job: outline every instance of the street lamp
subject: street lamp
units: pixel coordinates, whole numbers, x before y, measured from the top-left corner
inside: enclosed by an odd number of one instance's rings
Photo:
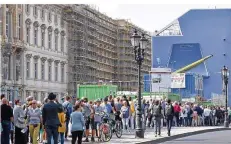
[[[224,127],[228,128],[229,127],[228,112],[228,108],[227,110],[228,105],[227,107],[228,103],[228,93],[227,95],[228,86],[227,88],[228,85],[229,71],[227,67],[225,65],[222,70],[222,77],[223,83],[225,86],[225,98],[226,96],[225,103],[225,116]]]
[[[144,138],[144,130],[142,126],[142,119],[141,102],[141,66],[144,59],[144,51],[147,45],[148,40],[145,37],[143,33],[141,37],[137,32],[137,30],[136,29],[131,37],[131,42],[134,49],[135,59],[138,65],[138,101],[136,117],[136,137],[140,138]]]

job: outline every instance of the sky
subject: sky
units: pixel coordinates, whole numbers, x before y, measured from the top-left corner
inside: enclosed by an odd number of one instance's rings
[[[106,4],[100,3],[102,4],[96,4],[100,11],[107,14],[109,16],[113,18],[121,18],[128,19],[133,23],[138,26],[150,32],[154,32],[156,30],[160,30],[175,20],[186,12],[191,9],[204,9],[227,8],[231,8],[231,5],[215,5],[203,4],[199,5],[193,4]]]

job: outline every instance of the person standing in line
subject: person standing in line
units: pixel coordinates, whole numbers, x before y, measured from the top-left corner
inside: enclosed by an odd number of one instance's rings
[[[124,132],[126,128],[128,132],[130,132],[129,123],[130,112],[130,108],[127,103],[127,101],[125,101],[124,100],[123,105],[121,109],[121,115],[123,126],[123,128]]]
[[[81,108],[79,104],[78,104],[74,106],[74,111],[71,115],[70,120],[72,124],[71,130],[72,136],[72,144],[76,144],[76,139],[78,142],[77,144],[81,144],[82,142],[83,133],[84,129],[84,124],[85,124],[83,115],[81,111]],[[78,141],[77,139],[78,137]]]
[[[56,95],[52,93],[50,93],[48,97],[48,98],[50,101],[46,104],[44,106],[42,111],[42,115],[43,123],[45,126],[45,128],[47,136],[48,144],[51,144],[51,140],[53,136],[54,144],[58,144],[58,127],[62,125],[61,124],[58,117],[58,105],[54,102],[56,98]]]
[[[61,144],[64,144],[64,134],[66,131],[66,126],[65,119],[66,121],[64,110],[62,106],[59,106],[58,113],[59,120],[61,124],[61,125],[58,129],[59,134],[61,142]]]
[[[12,121],[11,124],[10,135],[11,143],[13,144],[14,142],[14,126]],[[12,101],[9,101],[9,105],[11,108],[13,114],[13,105]]]
[[[65,122],[66,120],[65,124],[66,122],[66,126],[65,139],[67,139],[69,128],[68,130],[69,126],[68,128],[70,120],[70,116],[72,112],[72,108],[73,106],[71,102],[71,97],[70,96],[66,96],[65,98],[65,102],[63,103],[64,111],[66,119]]]
[[[129,95],[128,99],[130,106],[131,115],[130,118],[131,129],[134,129],[134,125],[135,127],[134,123],[135,111],[135,105],[130,96]]]
[[[8,144],[10,143],[9,138],[10,140],[9,136],[10,134],[11,124],[13,121],[13,112],[10,106],[7,105],[8,101],[6,98],[4,98],[2,99],[1,112],[1,122],[3,131],[1,133],[1,144]]]
[[[168,133],[167,131],[168,136],[170,136],[173,119],[174,115],[174,109],[171,103],[171,100],[169,99],[168,98],[167,103],[165,107],[165,111],[166,111],[165,113],[165,117],[166,121],[167,129]]]
[[[157,100],[156,100],[154,105],[152,107],[152,114],[154,118],[155,124],[155,137],[157,137],[157,130],[158,132],[158,136],[161,136],[161,120],[163,116],[162,113],[162,108],[159,101]]]
[[[103,113],[103,108],[100,106],[101,102],[99,98],[96,102],[96,105],[94,105],[95,114],[94,117],[94,128],[96,131],[97,137],[99,137],[99,125],[101,121],[101,116],[99,115],[102,111]]]
[[[28,129],[24,131],[26,132],[24,133],[21,131],[25,129],[26,129],[27,125],[26,127],[26,122],[25,120],[26,116],[24,111],[22,107],[21,106],[21,102],[20,100],[16,100],[15,102],[14,113],[13,111],[14,115],[14,119],[15,131],[15,144],[27,144],[27,133]]]
[[[179,104],[177,103],[179,102],[175,102],[174,109],[174,114],[176,122],[175,120],[175,126],[179,127],[180,125],[179,121],[180,122],[179,120],[180,114],[181,109]]]
[[[42,115],[41,111],[37,106],[37,101],[35,100],[32,101],[32,106],[28,111],[27,115],[29,126],[29,131],[32,142],[32,144],[38,144],[37,138],[38,138],[40,130],[40,124],[42,121]]]

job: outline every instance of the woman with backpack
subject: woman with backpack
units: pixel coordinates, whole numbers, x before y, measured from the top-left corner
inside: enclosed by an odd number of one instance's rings
[[[157,137],[157,132],[158,130],[158,135],[161,136],[161,120],[163,116],[162,112],[162,108],[158,100],[156,100],[154,105],[152,107],[152,113],[155,123],[155,137]]]
[[[166,122],[168,133],[167,132],[168,136],[172,135],[170,134],[173,120],[174,114],[174,109],[171,103],[171,101],[172,100],[168,99],[167,102],[165,109],[165,116]]]
[[[124,132],[127,127],[128,132],[130,132],[129,127],[129,122],[130,112],[130,108],[125,100],[123,103],[123,105],[121,109],[121,115],[123,126],[123,128]]]

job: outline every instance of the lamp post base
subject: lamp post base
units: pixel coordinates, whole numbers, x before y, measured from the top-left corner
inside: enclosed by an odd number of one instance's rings
[[[144,138],[144,130],[142,129],[136,129],[135,137],[138,138]]]
[[[229,124],[228,120],[225,120],[224,122],[224,126],[225,128],[229,128]]]

